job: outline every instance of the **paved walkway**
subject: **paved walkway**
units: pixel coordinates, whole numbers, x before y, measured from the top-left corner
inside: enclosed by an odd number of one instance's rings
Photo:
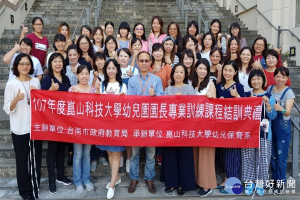
[[[75,187],[73,184],[69,186],[64,186],[60,184],[57,184],[57,194],[50,194],[48,188],[48,181],[45,177],[41,181],[40,195],[40,199],[106,199],[106,192],[105,185],[110,181],[108,176],[102,177],[96,177],[92,175],[91,180],[95,185],[95,190],[91,192],[85,191],[80,195],[75,192]],[[176,191],[169,194],[164,193],[164,184],[157,179],[154,181],[156,186],[157,192],[156,194],[149,193],[145,184],[141,178],[136,190],[134,194],[129,194],[127,190],[130,180],[128,176],[122,176],[122,183],[116,187],[115,195],[114,199],[120,199],[124,200],[135,199],[141,199],[145,200],[149,199],[200,199],[196,195],[197,191],[191,191],[187,192],[182,196],[177,196]],[[20,199],[17,188],[17,182],[15,178],[9,179],[2,178],[0,181],[0,200],[7,200]],[[266,193],[263,197],[258,197],[256,194],[253,199],[264,199],[271,200],[275,199],[286,200],[300,200],[300,177],[296,181],[296,187],[294,195],[290,190],[290,194],[286,194],[278,196],[271,194]],[[219,199],[246,200],[250,200],[252,196],[238,195],[222,195],[219,191],[215,189],[206,199]]]

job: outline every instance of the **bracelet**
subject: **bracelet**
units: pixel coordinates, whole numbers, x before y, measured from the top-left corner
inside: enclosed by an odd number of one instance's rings
[[[285,114],[286,110],[285,108],[283,111],[280,112],[283,114]]]

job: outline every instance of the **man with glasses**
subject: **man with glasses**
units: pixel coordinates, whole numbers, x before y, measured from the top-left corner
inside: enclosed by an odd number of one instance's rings
[[[130,95],[155,96],[159,96],[163,95],[163,88],[161,80],[159,77],[151,73],[150,72],[151,58],[148,52],[143,51],[138,54],[137,59],[137,63],[140,69],[140,73],[130,78],[128,84],[128,90],[127,94]],[[156,193],[156,189],[153,182],[153,179],[155,175],[155,161],[154,157],[155,153],[155,147],[145,147],[146,156],[145,171],[144,179],[150,193]],[[140,147],[132,147],[132,156],[130,159],[130,176],[131,180],[130,184],[128,188],[128,192],[131,193],[135,192],[137,185],[139,181],[139,157]]]

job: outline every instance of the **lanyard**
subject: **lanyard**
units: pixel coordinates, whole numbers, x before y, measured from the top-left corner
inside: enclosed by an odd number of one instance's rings
[[[144,89],[141,82],[141,79],[139,75],[139,80],[140,86],[142,90],[142,94],[143,96],[146,89],[150,78],[150,73],[145,84],[145,85]]]

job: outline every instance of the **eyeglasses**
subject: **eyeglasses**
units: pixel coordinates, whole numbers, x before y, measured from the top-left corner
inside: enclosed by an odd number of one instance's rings
[[[147,63],[145,64],[149,63],[150,60],[146,60],[140,59],[142,60],[137,60],[141,63]]]
[[[31,65],[31,63],[20,63],[17,65],[22,66],[26,66],[26,67]]]
[[[134,29],[138,31],[141,30],[142,31],[144,29],[140,28],[136,28]]]
[[[115,45],[115,42],[108,42],[107,45]]]
[[[89,44],[90,43],[80,43],[81,46],[85,46]]]
[[[255,44],[255,46],[264,47],[264,44]]]
[[[33,24],[36,26],[43,26],[43,24],[39,23],[41,24]]]
[[[178,29],[176,28],[169,28],[170,31],[176,31]]]

